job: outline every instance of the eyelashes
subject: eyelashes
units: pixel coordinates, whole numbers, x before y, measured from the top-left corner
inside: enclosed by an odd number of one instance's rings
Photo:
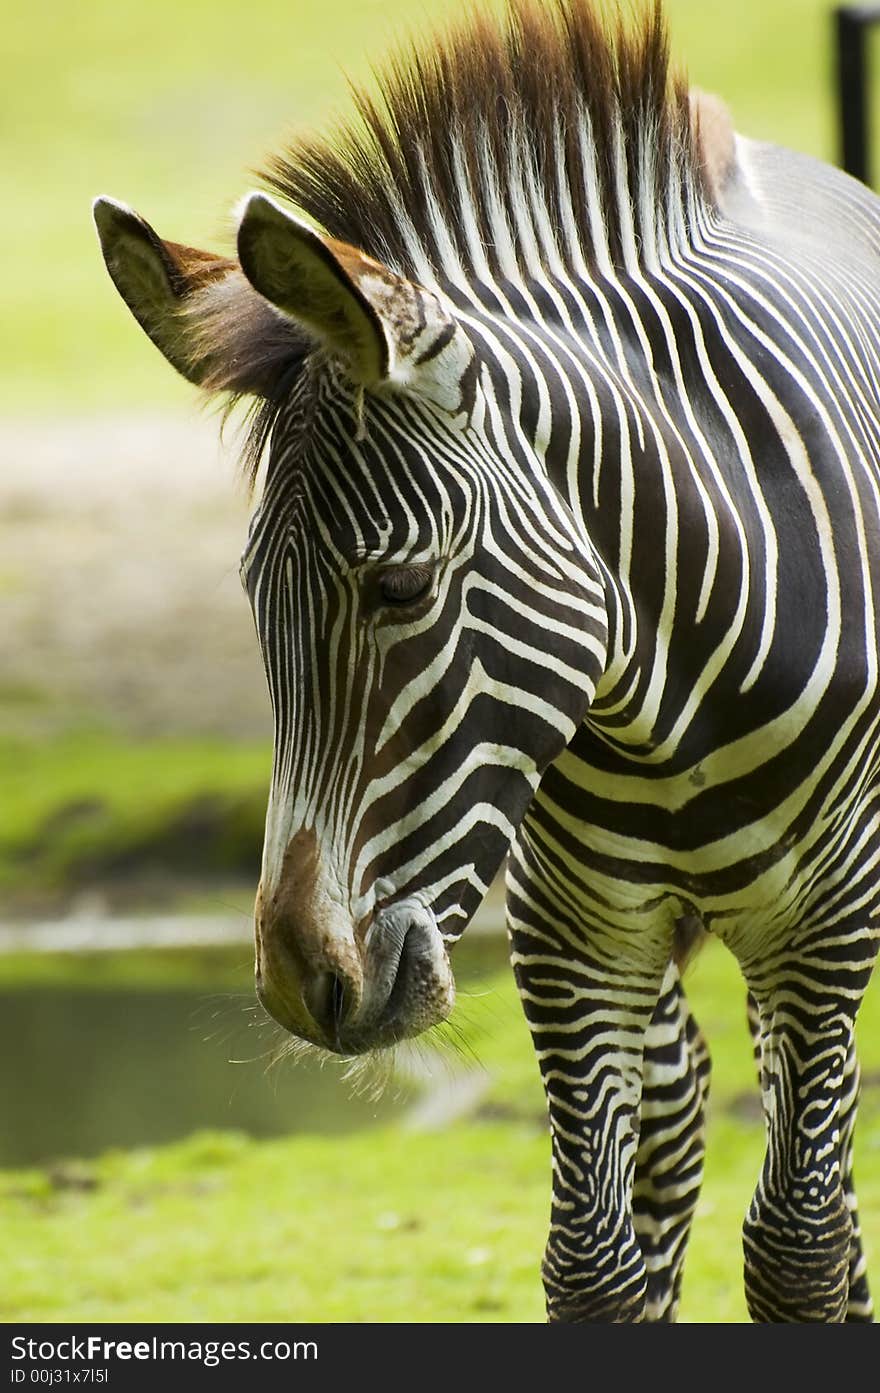
[[[430,595],[433,590],[436,573],[436,566],[426,563],[408,565],[388,566],[376,570],[371,577],[368,589],[368,597],[372,608],[404,608],[413,606]]]

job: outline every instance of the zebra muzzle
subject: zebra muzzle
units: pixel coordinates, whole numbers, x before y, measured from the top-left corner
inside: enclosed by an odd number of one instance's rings
[[[359,1054],[417,1034],[448,1017],[455,999],[454,981],[443,941],[432,912],[416,901],[402,901],[379,909],[358,942],[351,930],[315,935],[305,917],[296,922],[268,914],[258,897],[256,920],[257,961],[256,966],[257,992],[267,1011],[291,1034],[336,1053]]]
[[[364,992],[360,1016],[361,1029],[378,1034],[373,1044],[383,1044],[415,1035],[446,1019],[455,1001],[455,984],[444,943],[432,911],[413,899],[387,906],[377,911],[366,934]]]

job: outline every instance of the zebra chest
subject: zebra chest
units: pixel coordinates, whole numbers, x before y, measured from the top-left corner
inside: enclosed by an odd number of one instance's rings
[[[528,819],[537,837],[560,848],[591,897],[626,913],[673,915],[693,909],[708,923],[765,920],[770,907],[775,918],[791,923],[799,914],[811,882],[806,868],[818,847],[838,825],[841,851],[850,838],[846,821],[853,809],[826,796],[819,787],[819,770],[797,779],[766,765],[743,769],[742,751],[723,752],[685,769],[666,769],[638,764],[604,750],[594,759],[595,742],[581,741],[564,752],[543,779]]]

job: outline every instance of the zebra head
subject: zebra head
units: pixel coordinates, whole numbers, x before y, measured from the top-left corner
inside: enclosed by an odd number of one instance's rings
[[[240,216],[237,262],[161,241],[130,209],[99,199],[95,214],[110,274],[138,320],[175,366],[201,385],[251,394],[261,402],[257,435],[271,441],[261,499],[241,564],[265,664],[275,723],[274,765],[255,921],[257,990],[270,1013],[293,1034],[338,1053],[358,1053],[420,1032],[448,1016],[455,996],[449,954],[501,866],[540,779],[584,718],[606,657],[602,580],[583,531],[544,467],[552,434],[525,417],[521,366],[513,343],[499,344],[503,328],[347,246],[324,238],[263,195],[252,195]]]

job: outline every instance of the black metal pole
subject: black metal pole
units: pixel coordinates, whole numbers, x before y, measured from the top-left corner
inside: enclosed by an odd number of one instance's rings
[[[866,183],[870,183],[870,151],[868,125],[868,63],[866,38],[868,26],[880,20],[880,10],[876,7],[839,7],[835,13],[836,31],[838,112],[840,139],[840,163],[847,172]]]

